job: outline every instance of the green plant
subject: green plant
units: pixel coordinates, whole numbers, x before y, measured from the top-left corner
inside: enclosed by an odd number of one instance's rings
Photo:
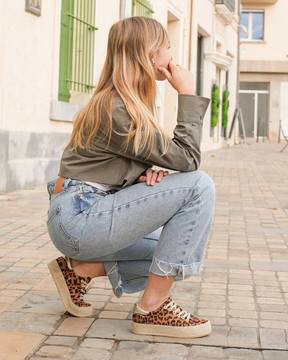
[[[212,90],[212,111],[211,122],[211,126],[214,127],[217,125],[219,116],[219,108],[220,104],[219,91],[219,87],[215,84],[214,83]]]
[[[229,100],[228,100],[230,92],[228,90],[224,90],[223,94],[222,111],[222,126],[224,129],[227,125],[228,121],[228,116]]]

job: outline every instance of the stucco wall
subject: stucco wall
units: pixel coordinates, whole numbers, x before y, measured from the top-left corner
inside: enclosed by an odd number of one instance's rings
[[[5,34],[5,49],[3,61],[1,65],[4,75],[2,80],[4,89],[3,99],[2,130],[23,131],[43,132],[50,131],[50,122],[49,117],[51,96],[53,53],[54,1],[48,0],[42,0],[42,15],[38,17],[29,13],[24,11],[25,1],[21,2],[21,6],[15,6],[15,2],[4,0],[6,7],[4,15],[6,19],[4,32]]]

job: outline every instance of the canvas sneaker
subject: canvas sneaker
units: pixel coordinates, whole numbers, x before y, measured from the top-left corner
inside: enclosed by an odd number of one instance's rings
[[[211,324],[209,320],[202,319],[195,317],[178,305],[169,297],[157,310],[146,313],[136,305],[135,306],[132,319],[132,332],[137,334],[146,335],[153,335],[183,338],[195,338],[208,335],[211,331]]]
[[[49,270],[57,287],[60,296],[63,304],[67,311],[71,314],[78,317],[86,317],[92,315],[93,309],[91,304],[87,303],[82,299],[87,290],[88,285],[91,281],[91,277],[82,277],[77,275],[72,268],[68,264],[70,259],[68,257],[67,260],[63,257],[60,257],[56,259],[51,261],[48,265]]]

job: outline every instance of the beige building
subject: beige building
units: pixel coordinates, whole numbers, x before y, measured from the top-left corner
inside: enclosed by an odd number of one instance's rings
[[[230,90],[227,130],[222,129],[222,105],[219,106],[218,124],[211,128],[211,107],[207,112],[204,122],[202,140],[202,150],[221,148],[225,143],[224,139],[236,106],[237,52],[237,39],[238,33],[237,14],[238,4],[237,0],[87,0],[44,0],[37,2],[30,1],[30,6],[15,6],[14,1],[0,0],[0,192],[35,186],[56,178],[62,149],[71,132],[74,114],[89,100],[105,59],[108,31],[112,24],[124,16],[139,15],[151,16],[161,22],[168,30],[172,45],[171,51],[175,62],[189,68],[194,74],[197,94],[211,98],[213,85],[219,88],[219,97],[221,101],[225,89]],[[170,135],[176,122],[177,102],[177,95],[170,85],[166,83],[159,83],[159,92],[157,100],[157,109],[159,120]]]
[[[288,10],[288,0],[242,0],[242,7],[241,24],[247,28],[247,34],[241,28],[240,67],[241,72],[240,79],[240,105],[243,110],[243,114],[246,132],[248,137],[267,137],[272,140],[278,139],[279,130],[279,121],[281,118],[283,128],[286,134],[288,134],[288,38],[286,35],[288,32],[288,24],[287,20]]]

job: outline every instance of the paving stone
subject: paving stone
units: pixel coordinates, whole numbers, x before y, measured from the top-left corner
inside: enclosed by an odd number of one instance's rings
[[[110,350],[114,345],[116,343],[112,340],[98,339],[91,338],[87,338],[82,342],[81,347],[93,348]]]
[[[19,284],[11,284],[6,287],[6,289],[19,290],[27,290],[31,289],[32,285],[25,284],[21,284],[17,283]]]
[[[156,336],[154,338],[155,341],[165,343],[171,343],[192,344],[199,345],[220,346],[224,346],[224,347],[228,345],[228,339],[227,337],[231,329],[230,327],[226,326],[220,326],[214,325],[212,328],[212,332],[207,336],[199,338],[192,339],[172,338]]]
[[[226,325],[226,318],[224,317],[216,317],[212,316],[206,317],[206,316],[204,317],[210,320],[208,321],[210,321],[212,325]]]
[[[228,348],[230,349],[226,349],[226,352],[227,360],[239,360],[262,360],[262,355],[260,351],[244,349],[238,349]]]
[[[260,340],[262,348],[267,349],[284,350],[288,350],[288,343],[285,338],[285,332],[284,330],[272,329],[261,329],[260,327],[259,331],[260,335]]]
[[[224,357],[224,351],[222,348],[218,347],[208,347],[193,345],[190,350],[188,359],[214,359],[220,359],[222,360]]]
[[[262,320],[259,322],[261,327],[265,328],[282,329],[288,329],[288,322],[286,321],[267,320],[266,320]]]
[[[26,323],[30,316],[29,314],[19,313],[9,312],[7,311],[0,314],[0,330],[12,331],[16,330],[21,326]]]
[[[59,316],[46,315],[42,314],[43,315],[36,315],[32,314],[34,315],[30,315],[26,322],[22,327],[21,325],[20,331],[23,332],[39,333],[47,335],[51,334],[55,329],[55,325],[56,325],[60,318]]]
[[[23,360],[43,339],[45,335],[37,334],[31,334],[16,332],[0,331],[0,350],[1,348],[0,358],[4,360],[8,359],[19,360]]]
[[[225,302],[214,302],[201,301],[198,303],[198,307],[200,308],[211,309],[225,309],[226,305]]]
[[[39,292],[31,291],[25,295],[9,308],[10,311],[25,312],[41,313],[55,315],[62,315],[66,311],[61,301],[60,296],[56,293],[43,291]]]
[[[161,354],[153,354],[151,355],[146,355],[144,358],[144,360],[182,360],[185,359],[181,356],[178,356],[174,354],[173,355]],[[112,360],[114,360],[114,357],[112,357]],[[120,360],[120,358],[118,359]]]
[[[150,353],[151,353],[152,345],[148,343],[144,342],[128,341],[123,341],[118,344],[117,348],[112,357],[112,360],[124,359],[125,358],[130,359],[130,358],[134,360],[134,359],[138,360],[142,359],[146,359],[146,355]]]
[[[83,336],[87,331],[95,319],[93,318],[81,318],[69,317],[63,321],[59,327],[55,332],[54,334],[56,335],[75,336]]]
[[[288,313],[288,306],[286,305],[273,305],[259,304],[259,307],[262,312],[275,312],[279,313],[280,312],[284,313]]]
[[[97,349],[97,351],[94,350],[96,349],[83,348],[78,349],[76,352],[71,358],[71,360],[109,360],[111,356],[111,355],[107,350],[101,349]],[[124,356],[128,359],[130,358],[128,357]]]
[[[263,350],[263,359],[266,360],[287,360],[287,352],[285,351],[269,351],[265,350],[264,352]]]
[[[85,336],[88,338],[92,337],[95,338],[100,338],[116,340],[121,340],[142,341],[152,341],[154,337],[150,336],[136,335],[131,332],[131,321],[127,320],[105,319],[97,319],[92,325],[88,331]]]
[[[258,298],[257,301],[258,304],[270,304],[277,305],[275,304],[279,305],[278,304],[280,305],[284,305],[285,303],[283,299],[271,298]]]
[[[130,312],[116,311],[101,311],[99,315],[99,318],[103,318],[118,319],[126,319],[128,317],[129,313]]]
[[[162,344],[157,344],[153,345],[152,349],[152,353],[170,354],[179,355],[185,355],[187,351],[187,350],[186,346],[178,344],[164,343],[160,343]]]
[[[134,308],[134,304],[122,304],[122,305],[114,303],[107,303],[104,308],[104,310],[111,311],[119,311],[130,312]]]
[[[46,291],[57,292],[57,288],[53,280],[51,275],[49,275],[46,277],[37,284],[33,289],[33,291]]]
[[[229,325],[232,327],[252,327],[257,328],[258,326],[258,322],[256,320],[241,318],[232,318],[228,320]]]
[[[260,312],[260,318],[270,320],[277,320],[284,321],[288,322],[288,315],[287,313],[267,312]]]
[[[36,355],[43,356],[49,356],[53,357],[55,356],[60,357],[64,357],[68,354],[71,349],[72,348],[62,346],[44,345],[36,353]]]
[[[198,309],[197,314],[199,316],[220,316],[225,317],[226,312],[225,310],[211,309]]]
[[[221,295],[226,295],[226,290],[218,289],[202,289],[201,292],[203,294]]]
[[[229,303],[229,308],[233,310],[255,310],[255,304],[249,303],[235,303],[237,302],[233,303],[231,303],[233,302]]]
[[[246,348],[259,348],[260,346],[259,342],[258,341],[257,330],[253,328],[237,327],[232,327],[230,332],[229,332],[227,341],[228,345],[228,346],[239,347],[243,347],[244,343]]]
[[[242,310],[228,310],[228,313],[231,317],[236,318],[256,319],[258,318],[257,312],[256,311]]]
[[[45,342],[45,344],[52,345],[59,345],[68,346],[72,346],[77,342],[78,338],[79,337],[63,336],[50,336]]]

